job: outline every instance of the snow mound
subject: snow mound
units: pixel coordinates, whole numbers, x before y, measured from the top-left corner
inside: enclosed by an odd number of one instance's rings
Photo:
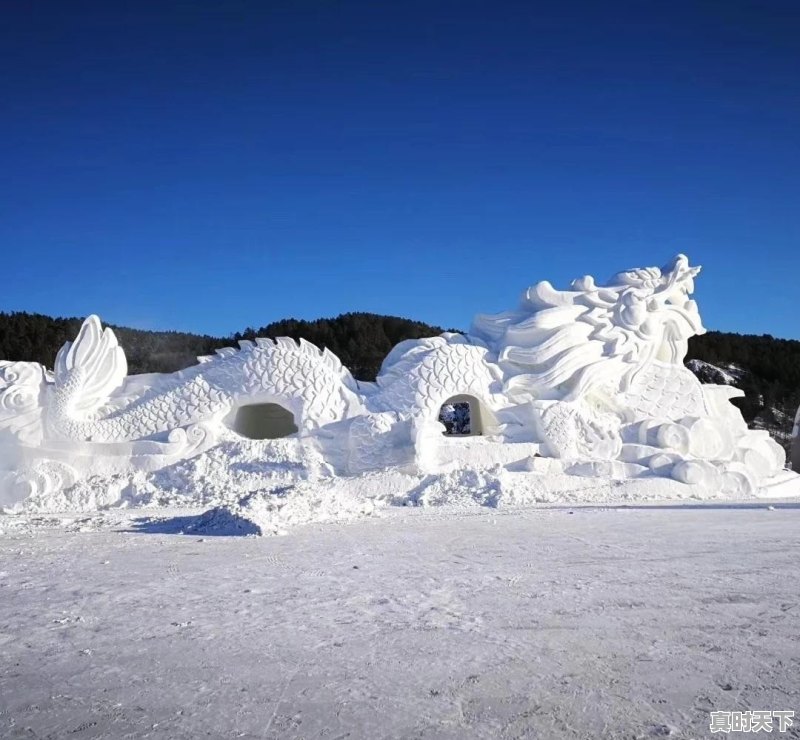
[[[422,506],[451,506],[472,507],[479,506],[495,508],[530,506],[540,504],[599,504],[648,500],[711,499],[719,496],[710,496],[697,488],[656,476],[637,479],[617,480],[606,478],[591,478],[563,473],[539,473],[511,470],[501,465],[490,469],[480,470],[467,468],[425,477],[415,488],[407,492],[397,503]]]
[[[44,494],[34,493],[24,504],[24,511],[31,513],[62,511],[86,512],[111,507],[181,507],[210,506],[236,502],[245,494],[253,491],[282,488],[304,480],[330,474],[317,448],[304,445],[297,437],[271,440],[250,440],[237,436],[227,439],[203,453],[150,473],[141,472],[104,476],[91,476],[78,482],[69,489]]]
[[[236,505],[226,505],[213,508],[203,514],[197,524],[188,529],[189,533],[223,536],[238,536],[261,535],[266,532],[257,517],[253,517]]]
[[[163,519],[169,509],[189,509],[190,521],[179,531],[210,535],[280,535],[297,526],[312,523],[348,521],[373,515],[387,506],[472,508],[497,508],[560,504],[603,504],[640,501],[721,498],[723,493],[657,476],[622,479],[593,470],[592,477],[577,474],[568,462],[534,457],[498,464],[480,450],[491,442],[466,440],[465,455],[442,472],[425,474],[399,466],[348,476],[338,476],[325,463],[318,448],[300,439],[250,440],[233,437],[194,457],[150,473],[138,472],[128,475],[94,476],[56,493],[35,495],[26,501],[19,513],[32,520],[50,513],[82,513],[81,527],[93,527],[84,521],[86,515],[100,522],[105,515],[124,510],[156,510],[155,519]]]
[[[294,486],[283,489],[253,492],[234,503],[217,506],[204,513],[188,530],[195,534],[230,536],[243,535],[277,535],[286,534],[289,528],[302,524],[352,520],[373,514],[376,507],[372,501],[352,494],[332,496],[326,492],[307,488],[303,486]]]

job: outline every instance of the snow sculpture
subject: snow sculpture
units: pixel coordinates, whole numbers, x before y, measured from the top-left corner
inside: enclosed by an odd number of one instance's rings
[[[746,495],[800,491],[800,476],[785,471],[785,451],[764,432],[749,430],[730,399],[743,394],[730,386],[702,385],[683,364],[689,337],[705,331],[692,295],[699,270],[681,254],[663,268],[642,268],[619,273],[603,286],[588,276],[575,280],[567,291],[542,282],[526,290],[517,309],[496,315],[478,315],[469,335],[452,334],[399,343],[386,358],[375,383],[358,383],[333,354],[302,341],[261,339],[221,350],[186,370],[169,375],[127,376],[125,356],[112,331],[92,315],[85,321],[75,341],[60,349],[52,373],[36,363],[0,362],[0,504],[18,501],[33,493],[64,489],[86,475],[154,470],[207,449],[232,430],[266,436],[293,431],[321,452],[331,474],[354,474],[389,465],[429,473],[459,464],[459,440],[446,438],[438,418],[444,404],[470,403],[470,433],[482,435],[482,460],[492,464],[524,461],[532,475],[554,470],[575,474],[620,479],[663,475],[701,490]]]
[[[800,408],[798,408],[793,427],[792,433],[791,462],[791,466],[794,471],[800,472]]]

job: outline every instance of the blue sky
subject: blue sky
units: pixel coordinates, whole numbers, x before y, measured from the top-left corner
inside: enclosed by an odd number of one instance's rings
[[[155,329],[168,328],[224,334],[284,317],[310,318],[360,310],[402,315],[449,327],[468,328],[473,313],[509,309],[526,286],[544,278],[560,286],[588,272],[602,280],[621,268],[663,263],[680,250],[705,267],[696,294],[708,328],[800,338],[797,287],[800,269],[800,8],[798,2],[569,2],[361,2],[61,2],[6,2],[0,33],[0,166],[0,310],[26,310],[58,315],[97,313],[108,322]]]

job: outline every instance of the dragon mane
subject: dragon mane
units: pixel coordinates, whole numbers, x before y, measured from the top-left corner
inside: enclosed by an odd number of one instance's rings
[[[573,281],[569,290],[558,290],[545,280],[526,290],[518,310],[492,315],[478,315],[470,332],[494,347],[505,378],[505,392],[517,402],[539,399],[576,400],[600,388],[612,392],[627,391],[637,373],[655,360],[679,366],[685,356],[689,336],[705,332],[695,302],[689,298],[694,289],[694,278],[702,268],[690,267],[686,256],[680,254],[666,266],[637,269],[618,273],[605,285],[597,285],[590,275]]]

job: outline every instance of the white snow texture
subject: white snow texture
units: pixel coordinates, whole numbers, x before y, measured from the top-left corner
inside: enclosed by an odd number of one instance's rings
[[[385,504],[473,504],[497,506],[559,501],[780,496],[800,495],[800,476],[785,469],[785,452],[765,431],[749,430],[729,399],[741,393],[728,385],[734,370],[717,385],[702,385],[683,364],[688,338],[704,331],[692,294],[698,270],[681,254],[663,268],[641,268],[618,273],[604,286],[585,276],[562,292],[544,281],[526,290],[517,309],[496,315],[477,315],[471,332],[402,342],[388,354],[375,384],[356,382],[335,356],[308,343],[285,339],[242,342],[173,375],[126,376],[125,356],[112,331],[89,316],[76,339],[60,350],[52,373],[36,363],[0,362],[0,505],[12,512],[90,511],[123,506],[215,506],[197,528],[275,534],[296,523],[362,516]],[[455,425],[448,415],[455,408],[470,418]],[[440,417],[459,433],[447,436]]]

